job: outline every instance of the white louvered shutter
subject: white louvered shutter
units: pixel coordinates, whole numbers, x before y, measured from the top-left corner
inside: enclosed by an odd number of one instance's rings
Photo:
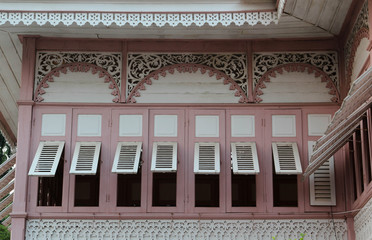
[[[293,142],[275,142],[277,143],[272,143],[272,147],[274,160],[274,163],[276,174],[298,174],[302,173],[302,169],[300,161],[299,151],[298,150],[297,143]]]
[[[28,175],[46,177],[54,177],[62,154],[65,142],[61,141],[57,141],[55,142],[40,142],[37,150],[32,164]]]
[[[201,174],[219,174],[220,170],[220,150],[219,143],[195,143],[194,162],[194,173]]]
[[[77,142],[75,148],[70,171],[71,174],[82,175],[95,175],[97,171],[98,164],[100,152],[101,142]]]
[[[112,169],[113,174],[114,173],[127,174],[136,174],[138,171],[139,164],[141,151],[142,149],[142,142],[119,142],[117,146]]]
[[[259,172],[259,168],[257,152],[256,145],[254,142],[246,142],[242,143],[231,143],[232,155],[232,163],[233,173],[236,174],[258,174]]]
[[[177,142],[154,142],[153,145],[152,158],[151,171],[156,172],[175,172],[177,169]]]
[[[309,178],[310,188],[310,205],[317,206],[331,206],[329,205],[336,206],[335,182],[334,169],[334,158],[332,157],[329,159],[312,174],[311,174]],[[309,160],[313,150],[314,145],[315,147],[315,141],[309,141],[308,144]]]

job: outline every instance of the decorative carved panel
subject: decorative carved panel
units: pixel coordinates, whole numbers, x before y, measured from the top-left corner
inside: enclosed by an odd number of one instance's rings
[[[360,42],[362,38],[367,37],[365,38],[369,38],[369,31],[368,14],[369,16],[368,7],[368,1],[365,1],[356,21],[354,25],[350,34],[349,35],[345,45],[344,50],[347,77],[350,78],[352,73],[352,67],[355,55],[355,53]]]
[[[247,58],[245,54],[141,54],[133,53],[128,55],[128,61],[127,94],[131,92],[141,80],[150,74],[164,67],[177,64],[198,64],[207,66],[222,72],[229,76],[234,81],[238,84],[245,94],[247,94]]]
[[[330,220],[316,220],[312,219],[300,220],[81,220],[73,219],[69,220],[41,219],[27,220],[26,240],[67,239],[104,239],[117,240],[121,239],[132,240],[146,239],[157,240],[169,239],[176,240],[234,239],[237,240],[268,240],[275,236],[279,239],[297,239],[300,233],[306,233],[306,239],[327,240],[331,240],[336,239],[343,240],[347,239],[347,229],[346,222],[340,219]]]
[[[233,24],[240,26],[246,24],[253,26],[259,23],[266,25],[273,23],[278,23],[278,12],[239,12],[235,11],[225,12],[213,12],[205,13],[201,12],[195,13],[180,13],[176,12],[168,13],[159,13],[145,12],[141,13],[119,12],[115,13],[103,12],[35,12],[31,11],[19,12],[14,12],[0,11],[0,25],[5,25],[8,21],[12,25],[24,24],[28,26],[35,23],[40,26],[49,24],[53,26],[60,24],[67,26],[74,24],[81,26],[88,24],[95,26],[102,24],[107,27],[114,24],[120,27],[125,25],[129,25],[133,27],[141,25],[148,27],[154,24],[158,27],[162,27],[167,25],[174,27],[180,24],[186,27],[190,26],[194,24],[199,27],[204,25],[215,26],[219,24],[226,26]]]
[[[37,52],[36,66],[35,73],[35,89],[40,83],[46,75],[52,71],[52,70],[65,64],[74,63],[89,63],[100,67],[108,72],[115,81],[120,90],[121,80],[121,74],[122,58],[121,53],[105,53],[87,52],[83,53],[79,52]]]
[[[336,52],[309,52],[305,53],[253,53],[253,71],[254,89],[264,74],[268,71],[278,66],[290,63],[302,63],[309,64],[326,73],[332,81],[334,85],[339,90],[338,67],[338,58]]]
[[[354,226],[356,235],[356,239],[361,240],[367,240],[371,239],[372,233],[372,199],[370,199],[367,204],[363,207],[355,217],[354,220]]]

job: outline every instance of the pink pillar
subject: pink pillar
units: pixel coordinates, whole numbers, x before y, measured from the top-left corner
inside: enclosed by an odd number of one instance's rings
[[[35,56],[35,38],[24,38],[23,42],[22,71],[19,105],[18,123],[17,150],[15,184],[15,189],[13,203],[13,210],[11,214],[12,220],[12,224],[11,240],[24,240],[25,236],[27,211],[27,195],[28,169],[30,157],[31,134],[32,124],[32,114],[33,102],[32,98],[33,94],[34,74]]]
[[[354,219],[351,215],[350,217],[347,217],[347,230],[348,238],[346,239],[351,240],[355,240],[356,235],[355,237],[354,223]]]

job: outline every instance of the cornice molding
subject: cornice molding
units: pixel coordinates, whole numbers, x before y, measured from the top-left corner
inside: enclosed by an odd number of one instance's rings
[[[219,24],[223,26],[229,26],[233,23],[238,26],[246,24],[253,26],[259,23],[266,25],[273,23],[278,24],[278,12],[268,11],[257,12],[245,11],[215,12],[165,12],[161,13],[147,12],[75,12],[66,11],[64,12],[48,11],[0,11],[0,26],[8,23],[11,25],[24,25],[28,26],[34,24],[41,26],[49,25],[56,26],[60,24],[67,26],[75,24],[78,26],[83,26],[87,24],[94,26],[101,24],[108,26],[116,25],[120,27],[127,25],[134,27],[141,25],[148,27],[154,25],[158,27],[163,27],[167,25],[174,27],[181,25],[187,27],[193,24],[200,27],[206,25],[214,27]]]

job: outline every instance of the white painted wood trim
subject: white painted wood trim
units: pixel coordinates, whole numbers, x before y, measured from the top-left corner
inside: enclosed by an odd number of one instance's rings
[[[176,172],[177,170],[177,142],[154,142],[153,145],[152,157],[151,170],[153,172]],[[166,159],[168,162],[161,161],[164,163],[162,164],[158,161],[165,159],[160,159],[158,157],[159,146],[165,146],[172,147],[171,152],[165,154],[171,155],[173,157],[170,159]],[[169,166],[167,167],[161,167],[158,165],[164,165],[163,164]]]
[[[95,175],[97,171],[98,163],[100,156],[100,154],[101,142],[77,142],[75,148],[71,165],[70,174],[81,175]],[[86,151],[88,151],[88,156],[83,156],[80,154],[83,147],[92,147]],[[81,153],[84,154],[86,153]]]
[[[302,173],[302,169],[301,165],[299,152],[298,150],[297,143],[293,142],[273,142],[272,145],[273,155],[274,159],[274,163],[276,174],[300,174]],[[288,153],[282,152],[281,148],[288,148],[286,149],[290,152],[286,152]]]
[[[140,161],[140,157],[142,149],[142,142],[119,142],[116,149],[112,170],[113,173],[124,174],[136,174],[138,171]],[[124,147],[125,149],[126,145],[128,147],[134,147],[135,151],[127,152],[122,148]]]
[[[31,176],[50,177],[54,177],[61,157],[65,143],[64,141],[58,141],[54,142],[40,142],[34,158],[31,166],[29,171],[29,175]]]
[[[195,142],[194,159],[194,173],[199,174],[219,174],[220,172],[220,147],[218,142],[208,142],[200,143],[202,142],[197,142],[196,144]],[[205,169],[206,167],[201,165],[205,164],[201,161],[200,151],[200,147],[213,147],[214,153],[212,161],[213,166],[214,167],[209,169]]]
[[[329,159],[312,174],[309,176],[310,192],[310,205],[315,206],[336,206],[336,197],[335,176],[334,161],[334,157],[332,157]],[[309,141],[308,146],[309,160],[313,151],[316,141]],[[319,197],[319,195],[323,195],[323,197]]]
[[[239,142],[235,143],[231,143],[232,154],[232,163],[233,173],[236,174],[257,174],[260,172],[256,145],[255,142]],[[240,146],[243,147],[249,147],[250,149],[250,153],[251,154],[247,155],[247,151],[248,149],[244,151],[240,151],[236,148]],[[247,165],[251,165],[248,168]],[[242,154],[246,154],[245,156]],[[238,163],[241,162],[240,164]],[[240,166],[243,165],[245,166]]]

